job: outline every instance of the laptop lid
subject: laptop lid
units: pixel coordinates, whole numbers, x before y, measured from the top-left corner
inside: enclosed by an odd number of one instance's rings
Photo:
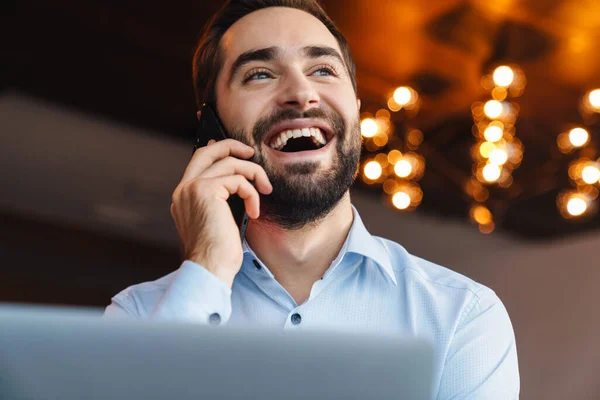
[[[365,335],[331,332],[283,332],[126,320],[101,319],[97,313],[79,310],[36,307],[2,306],[0,310],[0,398],[7,400],[160,399],[425,399],[431,398],[433,356],[431,347],[426,341],[389,335]]]

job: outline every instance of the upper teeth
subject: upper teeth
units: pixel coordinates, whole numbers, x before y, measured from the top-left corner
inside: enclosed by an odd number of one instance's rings
[[[320,129],[312,127],[308,128],[289,130],[285,130],[273,136],[270,141],[269,145],[274,149],[279,150],[283,148],[287,143],[290,138],[311,137],[314,143],[319,147],[327,143],[325,138]]]

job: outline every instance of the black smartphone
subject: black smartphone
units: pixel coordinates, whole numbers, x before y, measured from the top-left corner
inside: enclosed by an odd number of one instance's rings
[[[201,115],[199,119],[198,126],[196,133],[196,140],[193,153],[199,148],[207,145],[209,140],[219,141],[228,138],[228,136],[213,106],[205,103],[201,109]],[[229,205],[234,219],[239,229],[241,241],[244,238],[249,220],[249,218],[245,210],[244,200],[236,194],[232,194],[227,201]]]

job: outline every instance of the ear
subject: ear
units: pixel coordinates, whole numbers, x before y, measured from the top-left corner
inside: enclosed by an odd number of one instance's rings
[[[360,112],[361,104],[361,100],[357,98],[357,108]]]
[[[197,114],[197,119],[200,120],[201,114],[201,110],[198,110],[196,116]]]

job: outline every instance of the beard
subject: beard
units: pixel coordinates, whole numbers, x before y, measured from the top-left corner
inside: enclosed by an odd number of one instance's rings
[[[324,219],[343,197],[352,185],[357,174],[361,148],[360,123],[358,119],[347,130],[343,118],[335,112],[316,108],[303,112],[293,109],[281,110],[258,121],[253,129],[251,137],[255,148],[255,153],[251,160],[263,167],[273,187],[271,194],[267,195],[260,194],[260,204],[261,220],[278,225],[282,228],[290,230],[300,229],[309,224],[315,224]],[[327,170],[320,170],[320,161],[309,161],[286,164],[281,168],[276,168],[264,156],[261,145],[272,126],[282,121],[300,118],[310,118],[324,120],[333,130],[334,136],[337,140],[331,167]],[[241,132],[236,132],[234,138],[248,138]]]

